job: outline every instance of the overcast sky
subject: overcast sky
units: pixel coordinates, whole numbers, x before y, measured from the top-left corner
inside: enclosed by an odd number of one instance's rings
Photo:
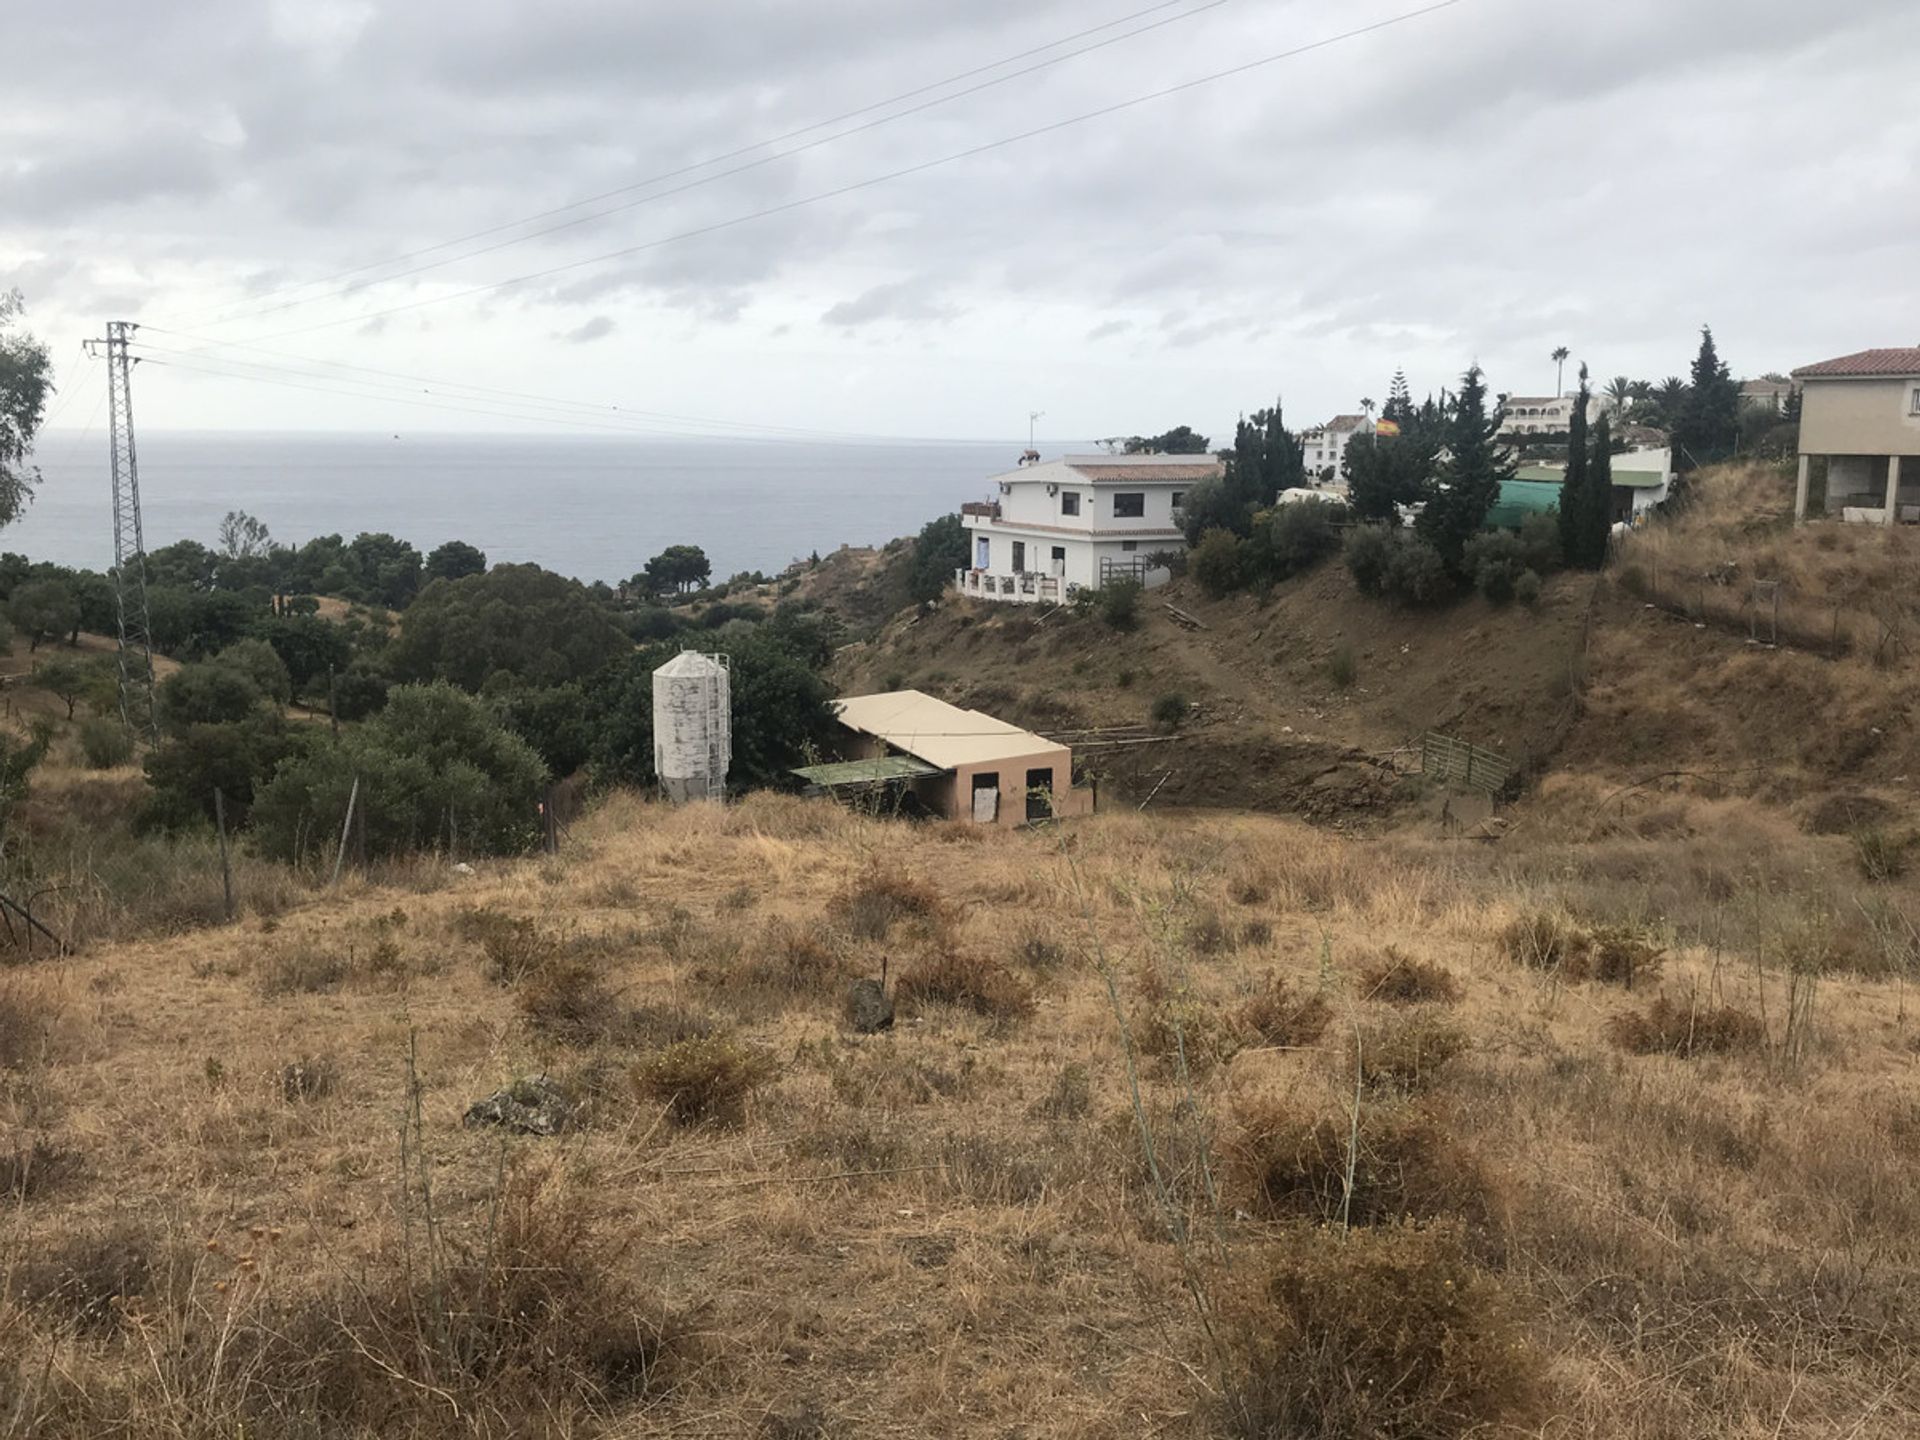
[[[1151,0],[723,0],[706,5],[494,0],[25,0],[8,8],[0,105],[0,288],[18,286],[69,390],[55,423],[77,426],[100,384],[77,350],[109,318],[128,318],[279,352],[441,380],[760,425],[927,437],[1015,437],[1037,409],[1041,443],[1191,423],[1218,436],[1279,392],[1296,427],[1383,396],[1397,364],[1422,394],[1479,360],[1496,391],[1550,393],[1558,343],[1605,376],[1683,374],[1706,320],[1738,376],[1920,338],[1919,30],[1912,0],[1592,0],[1480,0],[1002,148],[739,224],[725,224],[1394,16],[1420,0],[1184,0],[961,82],[607,202],[627,203],[1109,38],[1116,43],[900,119],[550,235],[339,296],[314,281],[659,176],[1119,20]],[[138,391],[142,425],[188,428],[539,429],[469,397],[470,415],[143,366]],[[719,224],[725,227],[477,297],[456,292]],[[200,345],[148,330],[154,346]]]

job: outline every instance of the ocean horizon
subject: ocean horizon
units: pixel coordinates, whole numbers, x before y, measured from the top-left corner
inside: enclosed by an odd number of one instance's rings
[[[387,532],[428,551],[450,538],[477,545],[492,562],[532,563],[586,581],[627,579],[671,543],[700,545],[719,579],[747,569],[775,573],[794,560],[851,545],[880,545],[986,494],[988,477],[1014,467],[1025,442],[859,443],[649,437],[169,431],[138,433],[144,536],[148,551],[187,538],[213,547],[222,517],[236,509],[255,515],[283,545],[334,533]],[[33,504],[0,535],[0,550],[72,566],[104,570],[112,561],[112,515],[106,431],[43,431],[34,458],[42,476]]]

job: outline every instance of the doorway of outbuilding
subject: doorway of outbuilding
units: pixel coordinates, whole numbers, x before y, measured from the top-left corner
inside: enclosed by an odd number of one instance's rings
[[[1051,767],[1028,769],[1026,776],[1026,820],[1033,821],[1051,818],[1054,812],[1053,773]]]
[[[972,820],[977,823],[993,823],[997,821],[999,800],[999,776],[997,772],[976,773],[972,778],[971,795]]]

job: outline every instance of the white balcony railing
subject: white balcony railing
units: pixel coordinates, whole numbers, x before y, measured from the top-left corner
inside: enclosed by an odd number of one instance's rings
[[[960,569],[955,572],[955,587],[958,593],[976,598],[1016,603],[1060,603],[1067,598],[1068,585],[1062,577],[1030,573],[996,574],[979,570]]]

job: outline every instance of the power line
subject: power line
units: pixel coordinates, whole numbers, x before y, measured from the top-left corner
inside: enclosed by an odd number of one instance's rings
[[[631,209],[663,200],[904,119],[1220,7],[1230,0],[1207,0],[1193,9],[973,85],[788,149],[660,191],[490,244],[371,279],[339,290],[244,310],[204,322],[212,326],[233,323],[355,293],[370,286],[407,278],[450,264],[507,249]],[[324,280],[284,288],[257,300],[397,264],[501,233],[691,173],[705,167],[913,97],[1154,12],[1186,0],[1166,0],[1162,4],[1022,54],[789,133],[529,217],[476,232],[390,260],[359,266]]]
[[[718,436],[710,432],[682,431],[649,426],[643,421],[596,420],[575,412],[553,413],[553,407],[518,403],[508,409],[497,403],[481,408],[451,402],[461,399],[421,399],[391,392],[401,387],[347,379],[331,385],[309,383],[315,376],[245,361],[225,361],[216,356],[210,365],[198,352],[187,352],[192,361],[142,354],[143,363],[219,378],[247,381],[344,398],[378,401],[418,408],[666,439],[724,439],[763,444],[916,444],[987,445],[1016,443],[1008,440],[846,434],[842,435],[794,436],[744,433]],[[359,384],[368,389],[342,389],[344,384]]]
[[[572,399],[473,384],[310,357],[241,342],[224,341],[150,325],[150,332],[202,344],[199,350],[180,350],[143,341],[137,342],[144,350],[158,355],[193,356],[228,365],[246,365],[287,374],[302,374],[270,365],[206,354],[209,349],[237,350],[379,378],[355,383],[372,384],[388,381],[404,381],[419,386],[475,392],[451,397],[457,399],[496,397],[596,415],[616,415],[769,433],[769,438],[832,441],[884,441],[896,443],[976,443],[956,437],[925,437],[895,436],[733,420],[646,410],[619,404]],[[306,378],[321,379],[333,378],[306,374]]]
[[[363,313],[246,338],[250,341],[278,339],[348,325],[357,325],[422,308],[495,292],[718,232],[941,167],[1159,100],[1401,25],[1457,6],[1465,0],[1439,0],[1388,18],[1008,136],[817,193],[644,242],[502,280]]]

